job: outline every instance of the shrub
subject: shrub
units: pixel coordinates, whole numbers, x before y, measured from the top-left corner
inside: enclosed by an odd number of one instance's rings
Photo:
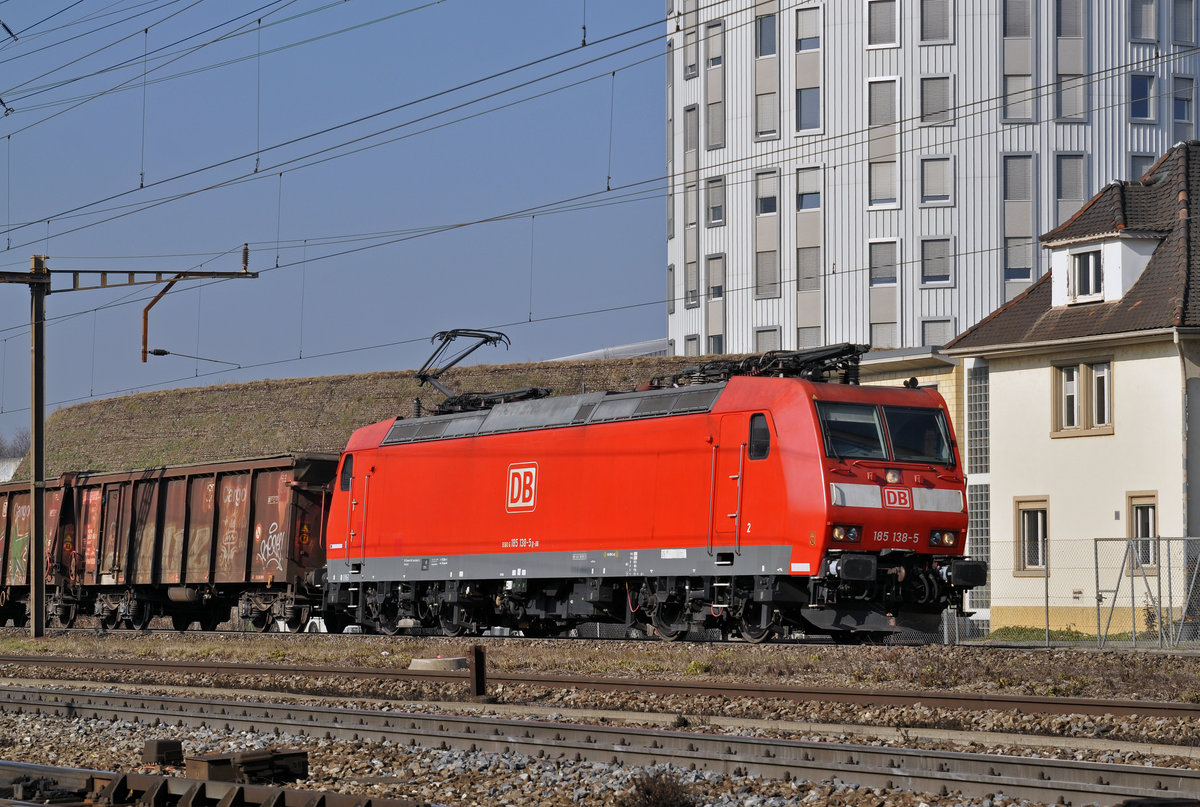
[[[674,775],[664,770],[647,771],[636,780],[632,789],[620,797],[617,802],[618,807],[694,807],[697,803],[696,798],[689,788]]]

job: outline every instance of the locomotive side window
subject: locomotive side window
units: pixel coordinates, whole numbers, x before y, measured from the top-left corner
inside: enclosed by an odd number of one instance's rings
[[[770,447],[770,434],[765,415],[761,413],[756,413],[751,416],[749,439],[749,458],[753,460],[764,459],[769,455]]]
[[[342,491],[349,491],[351,488],[351,482],[353,475],[353,454],[347,454],[344,458],[339,480],[339,489]]]
[[[907,408],[884,406],[884,415],[895,461],[950,465],[953,460],[944,414],[941,410],[925,408]]]
[[[875,405],[821,402],[816,403],[827,455],[835,458],[886,459],[887,455],[878,410]]]

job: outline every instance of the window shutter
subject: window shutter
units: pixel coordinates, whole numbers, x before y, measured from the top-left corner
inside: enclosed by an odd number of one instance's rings
[[[1130,39],[1155,39],[1155,12],[1154,5],[1156,0],[1130,0]]]
[[[922,161],[922,199],[935,201],[949,199],[951,193],[950,170],[950,160],[946,158],[935,158]]]
[[[895,0],[874,0],[868,3],[868,45],[881,45],[892,44],[897,41],[896,32],[896,9]]]
[[[708,257],[707,262],[707,281],[710,297],[715,298],[723,296],[725,280],[725,262],[724,255],[716,255]]]
[[[763,329],[755,332],[755,352],[762,353],[780,349],[779,331],[776,329]]]
[[[1174,0],[1173,7],[1173,41],[1190,43],[1195,40],[1194,27],[1194,0]]]
[[[708,145],[715,147],[724,145],[725,139],[725,126],[723,106],[723,102],[718,101],[707,104],[707,127]]]
[[[709,25],[706,30],[707,59],[709,66],[715,66],[723,63],[723,25],[718,23]]]
[[[869,203],[873,204],[888,203],[894,203],[897,199],[896,164],[893,160],[885,162],[874,162],[869,165]]]
[[[820,326],[810,326],[808,327],[799,327],[797,330],[797,348],[801,349],[821,346]]]
[[[922,282],[942,283],[950,281],[950,239],[931,239],[922,242]]]
[[[778,264],[777,251],[760,251],[756,255],[756,294],[760,296],[775,296],[779,294],[778,273]]]
[[[759,197],[778,197],[778,174],[774,172],[762,173],[757,175],[759,187]]]
[[[1026,271],[1032,268],[1032,243],[1030,238],[1005,238],[1005,247],[1006,269]]]
[[[667,313],[672,315],[675,311],[675,301],[676,295],[674,271],[674,265],[668,265],[667,270]]]
[[[922,122],[933,123],[946,122],[951,119],[950,105],[950,79],[946,77],[921,78],[922,102],[921,118]]]
[[[756,133],[760,135],[777,133],[779,128],[778,124],[779,112],[776,93],[772,92],[756,95]]]
[[[896,85],[895,81],[877,81],[869,83],[869,124],[873,126],[891,124],[897,121],[895,89]]]
[[[1084,196],[1084,178],[1083,173],[1084,161],[1082,155],[1059,155],[1058,160],[1058,199],[1075,200],[1082,200]]]
[[[1028,119],[1033,117],[1032,75],[1027,74],[1005,75],[1004,84],[1006,99],[1006,105],[1004,109],[1005,119]]]
[[[1031,17],[1030,0],[1005,0],[1004,11],[1004,37],[1027,38],[1031,36]]]
[[[921,9],[921,41],[944,41],[950,39],[949,0],[922,0]]]
[[[1058,23],[1057,32],[1058,37],[1083,37],[1083,19],[1082,0],[1057,0]]]
[[[1006,157],[1004,161],[1005,183],[1005,193],[1004,197],[1006,201],[1028,201],[1032,199],[1032,158],[1027,156],[1016,156],[1014,157]]]
[[[698,109],[695,107],[690,107],[684,110],[684,141],[685,151],[693,151],[697,149],[699,144],[699,128]]]
[[[896,282],[896,242],[878,242],[869,245],[870,279],[873,284]]]
[[[820,247],[803,247],[797,249],[798,290],[806,291],[819,289],[820,285],[819,281],[821,266]]]
[[[797,40],[819,39],[820,35],[819,19],[819,9],[802,9],[797,11],[797,32],[796,36]]]
[[[946,320],[930,320],[922,323],[922,337],[923,345],[928,346],[938,346],[945,345],[953,336],[951,329],[950,321]]]
[[[821,175],[821,168],[805,168],[797,170],[797,194],[816,193],[820,193]]]
[[[699,295],[699,288],[698,265],[697,261],[688,261],[685,265],[685,304],[692,307],[698,303]]]

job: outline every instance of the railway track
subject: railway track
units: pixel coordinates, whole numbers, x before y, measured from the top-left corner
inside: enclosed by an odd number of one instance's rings
[[[919,703],[931,707],[949,709],[1019,711],[1026,713],[1165,717],[1200,719],[1200,704],[1133,700],[1105,701],[1081,698],[919,691],[846,689],[704,681],[533,675],[525,673],[487,672],[488,684],[543,686],[552,689],[630,690],[664,695],[733,698],[780,699],[797,702],[835,702],[868,706],[909,706]],[[285,675],[467,684],[469,671],[435,671],[364,667],[331,667],[300,664],[259,664],[37,656],[0,656],[0,665],[48,667],[59,669],[91,669],[237,677],[240,686],[253,688],[254,676]]]
[[[679,731],[443,715],[429,715],[336,708],[14,687],[0,688],[0,708],[6,711],[82,719],[118,720],[149,726],[205,728],[225,732],[255,732],[356,741],[373,740],[408,746],[502,753],[518,752],[540,759],[634,765],[670,764],[684,768],[701,768],[729,775],[756,775],[778,779],[828,780],[835,777],[858,786],[896,788],[937,794],[979,797],[997,793],[1040,802],[1113,805],[1129,799],[1187,798],[1200,791],[1200,771],[938,751],[904,749],[691,733]]]

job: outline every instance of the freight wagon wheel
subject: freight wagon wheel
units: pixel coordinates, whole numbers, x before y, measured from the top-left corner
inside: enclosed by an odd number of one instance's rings
[[[288,632],[293,633],[298,633],[302,631],[309,621],[310,609],[307,605],[303,607],[292,609],[291,616],[285,616],[285,622]]]
[[[174,613],[170,615],[172,628],[177,631],[182,632],[186,631],[195,620],[190,615]]]
[[[101,616],[100,620],[101,626],[104,630],[114,630],[121,622],[121,617],[118,610],[114,609],[109,611],[105,611]]]
[[[54,624],[64,629],[72,627],[77,616],[78,609],[76,604],[59,603],[52,609],[47,609],[46,619],[47,625]]]
[[[13,628],[23,628],[27,626],[30,618],[28,611],[23,608],[13,612],[12,619]]]
[[[147,630],[153,617],[153,613],[148,603],[140,601],[131,602],[130,613],[128,620],[131,630],[140,631]]]
[[[217,627],[228,618],[228,613],[224,617],[218,612],[210,611],[202,614],[199,619],[199,626],[201,631],[210,632],[216,631]]]
[[[255,611],[251,617],[250,622],[251,630],[261,633],[268,632],[274,620],[270,611]]]

